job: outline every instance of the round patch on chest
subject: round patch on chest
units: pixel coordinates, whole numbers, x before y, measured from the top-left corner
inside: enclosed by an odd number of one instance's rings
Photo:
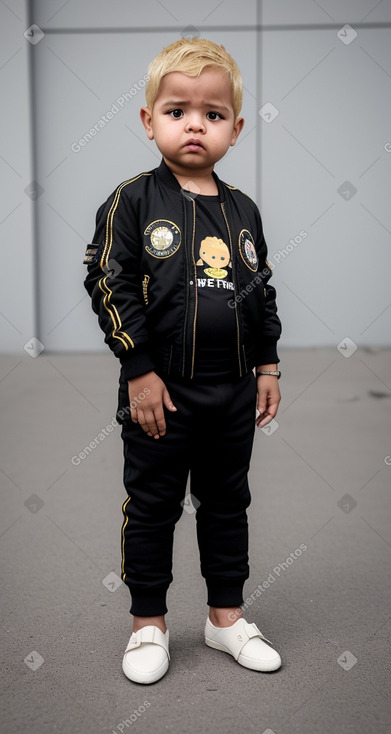
[[[174,223],[168,220],[156,220],[147,226],[144,232],[145,241],[145,249],[153,257],[160,259],[169,257],[177,251],[181,243],[181,233],[179,227]]]
[[[256,272],[258,268],[258,259],[256,251],[253,237],[249,231],[244,229],[240,232],[239,239],[239,251],[242,258],[248,268],[254,272]]]

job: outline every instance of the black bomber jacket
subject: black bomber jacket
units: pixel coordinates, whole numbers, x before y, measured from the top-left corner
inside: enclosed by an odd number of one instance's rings
[[[105,334],[105,341],[121,362],[121,380],[130,379],[160,367],[167,374],[192,379],[197,345],[197,281],[195,243],[194,239],[197,195],[183,189],[163,159],[158,167],[121,183],[97,211],[93,243],[87,246],[84,262],[88,267],[84,285],[92,300],[92,307]],[[231,256],[234,289],[229,305],[235,311],[237,336],[236,353],[233,357],[233,373],[240,377],[259,365],[279,362],[276,345],[281,333],[281,325],[277,312],[275,288],[268,284],[272,271],[266,259],[267,251],[260,214],[254,202],[239,190],[222,182],[213,171],[225,224]]]

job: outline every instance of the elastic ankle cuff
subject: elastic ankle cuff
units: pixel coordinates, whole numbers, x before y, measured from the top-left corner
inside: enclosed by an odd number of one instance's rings
[[[223,584],[216,584],[216,582],[212,580],[208,580],[206,581],[208,593],[207,605],[214,607],[220,607],[224,608],[231,607],[240,607],[243,603],[243,591],[244,581],[235,581]]]
[[[167,614],[166,598],[167,588],[137,589],[134,588],[130,590],[132,604],[131,602],[130,614],[137,616],[158,616]]]

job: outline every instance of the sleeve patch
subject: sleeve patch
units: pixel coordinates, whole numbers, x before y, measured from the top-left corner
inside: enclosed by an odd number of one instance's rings
[[[92,243],[87,245],[83,262],[83,264],[93,264],[97,263],[101,256],[103,252],[104,247],[104,243],[98,244]]]

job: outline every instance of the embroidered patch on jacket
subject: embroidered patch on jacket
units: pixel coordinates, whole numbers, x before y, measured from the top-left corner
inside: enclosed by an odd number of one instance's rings
[[[168,220],[155,220],[146,227],[144,234],[146,241],[145,248],[148,253],[154,257],[159,259],[169,257],[177,251],[181,243],[181,232],[178,226],[174,223]]]
[[[104,243],[100,244],[92,243],[87,245],[87,247],[84,258],[83,264],[94,264],[99,260],[104,247]]]
[[[145,273],[142,283],[144,300],[146,305],[148,305],[149,301],[148,300],[148,285],[150,280],[150,276],[146,274]]]
[[[256,251],[253,237],[248,230],[243,229],[240,233],[239,238],[239,248],[240,254],[247,267],[254,272],[256,272],[258,267],[258,259]]]

